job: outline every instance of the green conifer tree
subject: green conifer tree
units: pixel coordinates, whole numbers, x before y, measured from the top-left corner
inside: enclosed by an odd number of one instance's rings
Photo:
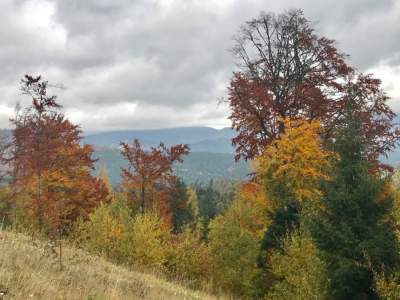
[[[344,121],[344,125],[342,131],[334,143],[334,147],[340,157],[336,164],[335,173],[331,182],[327,184],[325,197],[322,198],[323,208],[310,222],[310,231],[315,242],[321,251],[327,266],[330,293],[333,299],[379,299],[374,290],[374,271],[380,271],[390,275],[391,270],[397,266],[399,261],[397,243],[393,228],[393,223],[389,215],[392,205],[392,198],[385,190],[388,178],[376,171],[372,171],[372,166],[367,162],[366,151],[369,142],[363,133],[362,125],[354,112],[354,102],[348,106]]]

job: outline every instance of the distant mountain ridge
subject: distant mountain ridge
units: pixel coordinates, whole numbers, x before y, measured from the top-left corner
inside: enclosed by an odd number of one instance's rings
[[[235,162],[232,154],[226,153],[193,152],[183,158],[183,163],[177,164],[174,167],[176,175],[182,178],[187,183],[208,183],[211,179],[218,180],[241,181],[247,178],[250,172],[248,163],[243,161]],[[118,149],[105,149],[96,150],[93,156],[99,160],[96,163],[96,175],[100,165],[104,166],[106,170],[111,183],[114,186],[119,184],[121,180],[121,167],[127,167],[127,163],[121,155]]]
[[[85,143],[91,144],[97,147],[118,148],[121,141],[131,143],[135,138],[139,139],[144,147],[157,146],[161,141],[168,146],[178,144],[189,144],[192,152],[234,153],[234,149],[230,140],[235,136],[235,132],[230,128],[216,129],[209,127],[176,127],[178,128],[138,130],[124,130],[96,133],[86,135],[84,139]]]
[[[94,146],[95,150],[94,157],[99,159],[96,165],[96,174],[100,165],[105,166],[113,185],[117,184],[121,181],[120,172],[120,168],[127,165],[119,153],[120,142],[125,141],[131,143],[135,137],[142,143],[143,147],[148,148],[152,146],[157,146],[162,141],[168,146],[176,144],[188,144],[191,148],[191,152],[184,160],[183,164],[177,165],[175,168],[177,175],[183,178],[185,182],[189,183],[198,182],[205,183],[212,179],[241,180],[248,178],[248,173],[250,172],[248,163],[241,161],[237,163],[233,160],[234,154],[234,148],[231,142],[232,138],[236,135],[236,132],[230,128],[216,129],[209,127],[178,127],[176,128],[140,130],[122,130],[84,134],[83,142]],[[397,167],[400,163],[400,149],[398,146],[394,151],[389,153],[388,158],[381,157],[382,162]],[[11,132],[9,129],[0,129],[0,136],[5,137],[9,137]]]
[[[111,183],[115,185],[119,183],[121,179],[121,167],[127,166],[119,152],[120,141],[131,143],[137,137],[144,148],[148,148],[152,146],[157,146],[161,141],[168,146],[179,144],[189,144],[192,153],[185,157],[183,163],[175,166],[176,174],[189,184],[194,182],[205,183],[212,179],[239,180],[244,180],[247,176],[249,172],[248,163],[242,161],[234,162],[234,148],[231,141],[235,134],[234,130],[230,128],[216,129],[208,127],[177,127],[179,128],[140,130],[124,130],[98,133],[85,135],[84,143],[92,144],[95,148],[95,157],[99,159],[97,163],[97,171],[99,165],[104,165],[110,178]]]
[[[109,174],[111,180],[113,184],[117,184],[120,180],[120,167],[126,165],[119,153],[118,149],[121,141],[125,141],[131,143],[134,138],[138,138],[144,147],[157,146],[162,140],[166,145],[181,144],[189,144],[191,150],[191,154],[185,158],[183,164],[176,166],[176,173],[189,183],[198,182],[206,182],[211,179],[244,180],[250,171],[247,163],[242,161],[236,164],[233,158],[234,148],[231,142],[236,133],[230,128],[216,129],[208,127],[176,127],[178,128],[141,130],[125,130],[95,133],[96,134],[89,134],[85,137],[84,142],[94,145],[96,150],[95,156],[99,158],[98,164],[104,164]],[[382,161],[393,166],[397,166],[400,162],[400,149],[396,147],[395,151],[389,153],[388,158],[382,157]]]

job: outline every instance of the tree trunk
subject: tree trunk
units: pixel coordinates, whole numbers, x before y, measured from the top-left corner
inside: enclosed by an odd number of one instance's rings
[[[144,214],[145,208],[145,189],[144,182],[141,187],[141,213]]]

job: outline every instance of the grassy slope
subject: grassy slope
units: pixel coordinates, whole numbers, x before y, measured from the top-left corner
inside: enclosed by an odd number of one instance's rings
[[[60,272],[56,256],[52,253],[51,248],[42,242],[35,241],[26,236],[6,231],[0,230],[0,300],[13,299],[69,299],[191,299],[216,299],[211,296],[197,292],[191,291],[180,286],[163,280],[153,275],[145,274],[114,265],[101,258],[90,255],[83,251],[67,247],[63,248],[64,264],[64,270]]]

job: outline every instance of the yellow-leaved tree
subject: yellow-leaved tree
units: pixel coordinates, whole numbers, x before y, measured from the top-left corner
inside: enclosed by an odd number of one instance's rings
[[[149,211],[144,214],[137,214],[133,216],[130,206],[125,198],[117,197],[110,203],[101,205],[90,215],[88,220],[77,224],[75,229],[74,236],[76,242],[93,252],[103,255],[112,260],[121,263],[152,269],[163,270],[168,254],[166,250],[170,236],[169,231],[163,226],[161,217],[154,212]]]
[[[109,194],[109,195],[113,195],[113,188],[108,175],[106,167],[104,164],[101,164],[99,169],[99,173],[98,176],[102,181],[104,184]]]
[[[268,216],[270,223],[263,238],[262,247],[268,254],[263,262],[270,276],[268,284],[273,284],[276,271],[272,269],[272,257],[276,251],[284,252],[284,239],[301,226],[304,216],[315,212],[321,208],[322,184],[330,179],[329,174],[332,162],[336,158],[335,154],[324,149],[320,136],[321,128],[319,121],[292,120],[287,118],[283,120],[284,130],[280,136],[264,150],[263,154],[256,159],[255,164],[257,178],[264,188],[268,202]]]
[[[283,120],[285,130],[283,134],[269,146],[265,150],[262,155],[257,158],[255,164],[257,176],[262,179],[270,200],[275,207],[280,207],[283,201],[296,201],[300,202],[311,201],[317,203],[321,195],[320,187],[320,181],[329,180],[327,172],[331,164],[331,160],[334,156],[334,154],[322,148],[322,141],[320,137],[321,126],[318,121],[309,122],[300,120],[291,120],[287,118]]]
[[[211,221],[210,225],[209,240],[209,245],[213,260],[213,276],[215,281],[220,288],[233,294],[244,298],[259,297],[260,295],[259,283],[261,282],[262,271],[258,266],[258,259],[262,254],[260,248],[262,239],[267,225],[266,212],[266,201],[261,187],[255,183],[247,183],[242,186],[232,203],[222,215]]]

